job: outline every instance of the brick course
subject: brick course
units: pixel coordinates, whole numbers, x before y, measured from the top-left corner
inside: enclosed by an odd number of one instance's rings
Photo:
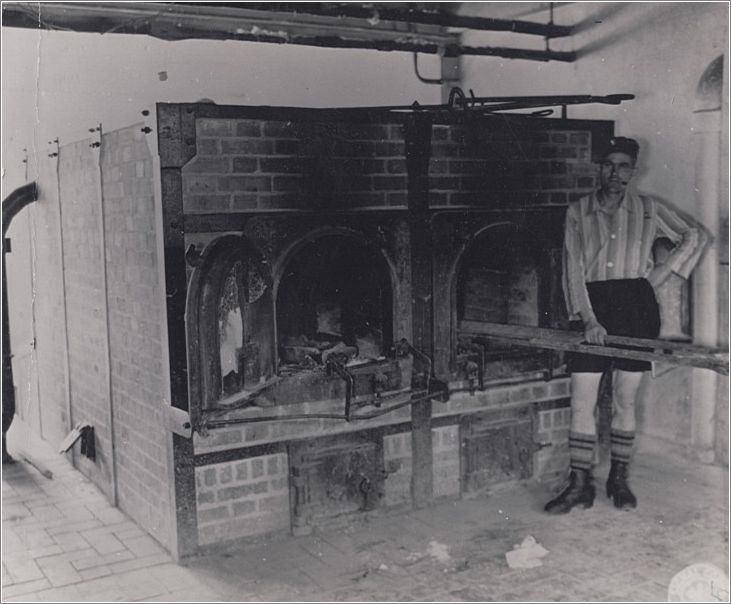
[[[42,403],[42,418],[41,427],[45,438],[51,442],[60,442],[68,431],[69,420],[66,407],[66,348],[62,266],[58,196],[58,184],[54,159],[41,163],[39,183],[40,200],[28,207],[32,232],[32,249],[34,254],[35,285],[38,294],[34,300],[34,312],[36,324],[36,346],[38,365],[39,398]]]
[[[285,453],[239,459],[195,468],[200,544],[207,544],[266,533],[289,530],[289,499],[287,457]],[[454,394],[449,403],[433,403],[433,417],[454,417],[455,423],[433,428],[434,478],[434,496],[454,498],[461,495],[460,436],[458,420],[461,415],[508,407],[538,405],[537,442],[552,445],[541,449],[534,455],[534,478],[543,481],[552,480],[565,470],[567,464],[569,411],[567,407],[568,379],[560,378],[548,383],[542,381],[496,387],[476,395]],[[293,439],[316,438],[409,421],[408,406],[393,413],[356,425],[334,420],[317,420],[257,423],[246,425],[234,425],[210,431],[207,436],[193,435],[196,454],[210,453],[276,442],[286,443]],[[388,433],[383,437],[383,460],[386,473],[382,505],[388,507],[411,505],[412,454],[411,449],[411,431]],[[315,413],[333,402],[321,402],[266,409],[266,413]]]
[[[103,287],[103,259],[101,246],[98,168],[88,139],[61,147],[59,158],[60,194],[63,205],[62,220],[68,322],[69,370],[73,423],[88,421],[95,429],[97,463],[77,455],[75,460],[79,469],[109,495],[112,489],[111,444],[107,394],[106,355],[105,293]]]
[[[196,121],[197,156],[183,168],[184,210],[190,213],[228,212],[250,209],[329,207],[333,205],[348,207],[405,205],[406,199],[406,180],[405,147],[401,125],[393,125],[221,119],[204,118]]]
[[[384,505],[389,506],[411,503],[411,493],[410,489],[412,470],[411,432],[402,432],[384,436],[384,466],[387,474],[384,486]]]
[[[459,426],[455,424],[432,429],[433,465],[433,484],[435,497],[460,497],[460,445]]]
[[[568,437],[570,426],[570,409],[568,400],[564,399],[555,403],[537,413],[536,440],[541,447],[534,457],[534,476],[544,482],[548,482],[564,478],[568,469],[569,461]]]
[[[68,351],[72,422],[89,421],[95,428],[97,460],[93,462],[75,452],[75,464],[109,496],[112,492],[112,462],[116,461],[118,505],[168,547],[172,547],[172,510],[161,404],[165,391],[162,342],[163,298],[158,279],[157,237],[155,219],[152,158],[139,124],[104,135],[101,153],[104,210],[105,250],[102,246],[98,167],[89,140],[62,146],[59,156],[61,223],[65,275],[61,271],[58,213],[53,170],[44,176],[42,207],[45,228],[40,249],[42,254],[39,305],[39,357],[42,361],[41,388],[44,416],[53,419],[51,440],[58,443],[68,430],[65,408],[63,314],[63,280],[65,276],[68,322]],[[108,397],[107,346],[109,346],[115,445],[113,461]],[[108,303],[108,344],[105,307]],[[108,288],[104,291],[104,270]]]
[[[591,163],[591,133],[587,131],[532,131],[521,128],[501,128],[492,123],[466,126],[434,125],[432,133],[432,155],[429,166],[430,204],[435,205],[498,205],[502,207],[556,204],[564,204],[593,190],[595,183],[595,168]]]
[[[102,148],[110,334],[112,365],[112,391],[117,449],[119,505],[164,544],[171,546],[173,516],[170,495],[165,438],[171,438],[163,426],[162,403],[166,393],[162,334],[159,327],[165,319],[162,305],[164,284],[159,282],[159,260],[157,252],[152,158],[140,124],[105,134]]]
[[[279,453],[196,468],[197,502],[199,541],[202,545],[258,534],[289,530],[290,524],[287,454]]]

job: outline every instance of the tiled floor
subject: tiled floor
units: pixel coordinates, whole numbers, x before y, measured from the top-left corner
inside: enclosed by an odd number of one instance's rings
[[[303,537],[281,539],[190,562],[186,567],[175,564],[159,545],[119,511],[109,506],[103,496],[59,455],[34,442],[32,454],[54,473],[50,480],[25,461],[3,467],[2,601],[629,601],[667,601],[670,579],[692,563],[710,563],[728,572],[728,470],[662,456],[645,456],[635,466],[633,484],[641,504],[635,512],[615,511],[606,498],[599,496],[593,508],[558,517],[547,516],[540,509],[551,493],[539,485],[514,488],[480,498],[442,503],[427,509],[396,514]],[[509,569],[504,554],[529,534],[550,551],[539,568]],[[729,598],[727,585],[715,589],[720,600]],[[9,440],[12,453],[14,425]]]

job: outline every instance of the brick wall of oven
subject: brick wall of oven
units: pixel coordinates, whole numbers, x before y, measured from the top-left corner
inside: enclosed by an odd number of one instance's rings
[[[198,537],[201,546],[210,545],[223,541],[267,533],[290,531],[290,508],[288,444],[295,440],[313,439],[380,428],[384,430],[383,462],[386,475],[382,505],[386,508],[411,505],[412,454],[409,407],[404,407],[378,418],[353,424],[338,420],[320,419],[239,424],[209,431],[205,437],[194,433],[194,447],[199,464],[196,470]],[[561,378],[548,382],[538,381],[515,385],[495,386],[483,392],[453,394],[449,403],[433,403],[434,426],[432,430],[434,497],[459,498],[461,489],[460,435],[459,428],[460,418],[476,413],[535,406],[534,440],[542,446],[533,455],[534,478],[548,482],[565,472],[568,460],[568,378]],[[318,413],[333,402],[291,404],[282,409],[250,409],[251,415],[271,414]],[[226,461],[216,461],[218,455],[228,456]],[[274,452],[261,454],[266,448]]]
[[[165,439],[170,437],[164,425],[165,371],[163,365],[163,284],[160,280],[153,184],[153,159],[140,124],[104,134],[102,164],[104,180],[105,226],[112,398],[114,419],[119,506],[168,547],[172,547],[172,507],[169,485],[168,456]]]
[[[594,190],[596,167],[591,163],[592,134],[589,130],[527,129],[524,123],[498,123],[481,121],[468,126],[454,125],[434,125],[432,132],[432,154],[429,165],[430,206],[490,205],[503,208],[536,205],[562,205]]]
[[[194,243],[198,250],[225,232],[245,233],[252,213],[300,210],[406,209],[408,188],[403,124],[373,124],[305,119],[295,112],[292,120],[271,116],[250,118],[240,117],[200,117],[195,120],[195,155],[181,168],[183,212],[186,216],[185,244]],[[285,415],[333,413],[342,402],[329,400],[274,407],[237,409],[237,418],[255,420],[260,416],[281,416],[282,420],[236,424],[193,434],[198,542],[203,546],[259,534],[292,530],[294,486],[290,486],[290,466],[296,463],[287,457],[293,443],[370,432],[381,435],[385,477],[380,508],[412,505],[412,440],[411,409],[407,406],[368,421],[348,422],[328,419],[286,420]],[[430,208],[484,206],[507,210],[543,206],[562,206],[593,189],[595,169],[591,162],[592,133],[577,122],[568,127],[546,121],[488,119],[470,123],[433,125],[428,183]],[[448,403],[432,403],[433,496],[459,498],[462,490],[462,423],[472,415],[529,408],[536,449],[532,457],[533,478],[549,481],[566,470],[568,378],[551,380],[491,386],[486,392],[455,392]],[[276,263],[276,246],[264,251]]]
[[[222,463],[196,468],[197,506],[199,543],[203,546],[218,542],[257,534],[287,531],[290,525],[288,477],[288,462],[286,453],[278,453]]]
[[[90,139],[61,147],[59,159],[60,190],[68,330],[68,355],[72,422],[89,422],[95,430],[96,460],[80,455],[78,443],[74,448],[74,461],[80,471],[92,479],[111,499],[116,491],[118,505],[169,549],[173,547],[173,507],[169,488],[168,453],[164,438],[170,434],[163,426],[166,371],[163,366],[163,293],[160,281],[153,185],[153,160],[140,124],[104,134],[99,152],[90,147]],[[100,153],[102,190],[96,153]]]
[[[398,124],[369,124],[298,121],[223,119],[204,118],[196,120],[197,155],[183,168],[183,192],[184,212],[194,214],[221,213],[251,210],[374,207],[406,206],[407,183],[403,127]]]
[[[107,351],[104,309],[106,303],[103,282],[104,265],[101,248],[99,182],[98,168],[88,139],[61,147],[59,157],[59,176],[62,211],[61,229],[64,240],[64,260],[67,314],[69,375],[72,419],[74,423],[87,422],[94,426],[97,458],[95,463],[82,456],[76,456],[74,461],[78,468],[109,496],[111,496],[113,475],[112,438],[108,404],[105,360]]]
[[[42,415],[41,428],[43,438],[55,445],[61,441],[68,432],[70,419],[67,410],[65,311],[63,261],[62,254],[59,205],[56,167],[55,160],[41,163],[39,183],[40,199],[26,209],[30,215],[35,275],[34,283],[35,293],[33,310],[36,324],[35,334],[38,365],[38,384]],[[9,271],[9,296],[13,291],[13,277]]]
[[[534,474],[541,481],[548,482],[565,477],[570,460],[569,456],[568,439],[570,427],[570,404],[569,399],[562,399],[543,406],[537,415],[537,428],[536,441],[541,447],[534,457]]]
[[[410,504],[411,500],[412,454],[411,431],[405,431],[384,436],[384,466],[387,476],[385,486],[384,505],[389,506],[404,504]]]

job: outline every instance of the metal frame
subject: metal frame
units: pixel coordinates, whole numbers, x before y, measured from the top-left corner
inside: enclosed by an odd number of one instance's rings
[[[497,341],[520,346],[587,353],[600,356],[652,361],[659,361],[675,365],[690,366],[714,370],[723,375],[729,375],[728,350],[719,350],[691,344],[657,339],[647,339],[608,335],[605,339],[605,345],[588,344],[584,340],[583,333],[544,328],[473,321],[460,321],[459,330],[460,335],[480,336]]]

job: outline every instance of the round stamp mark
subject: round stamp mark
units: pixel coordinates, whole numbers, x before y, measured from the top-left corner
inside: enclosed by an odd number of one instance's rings
[[[668,602],[729,602],[729,578],[719,567],[708,563],[695,563],[678,572],[672,579],[668,588]]]

